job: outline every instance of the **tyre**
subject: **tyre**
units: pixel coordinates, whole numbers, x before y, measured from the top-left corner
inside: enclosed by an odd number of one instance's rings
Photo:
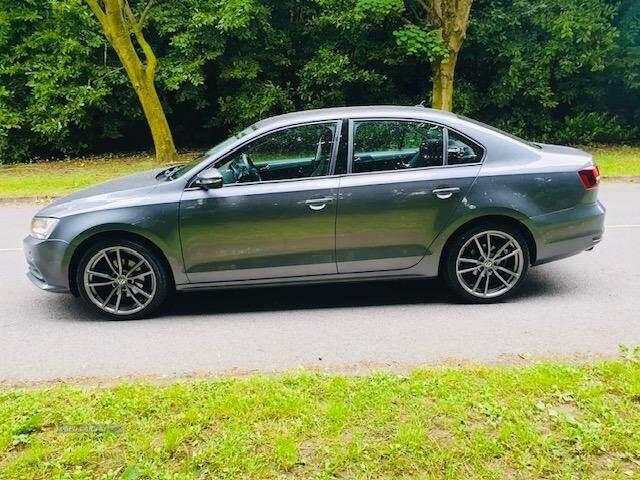
[[[501,301],[515,293],[522,284],[529,268],[530,256],[527,241],[519,230],[509,225],[492,222],[486,222],[475,226],[457,235],[448,246],[443,258],[442,275],[449,288],[458,296],[465,301],[473,303],[489,303]]]
[[[163,304],[170,290],[172,283],[164,265],[153,251],[143,244],[135,241],[110,239],[99,241],[90,246],[80,259],[76,273],[76,282],[80,296],[91,309],[101,315],[113,320],[136,319],[150,316]]]

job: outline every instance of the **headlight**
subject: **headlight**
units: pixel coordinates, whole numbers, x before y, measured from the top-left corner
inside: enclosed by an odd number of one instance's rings
[[[50,235],[59,220],[55,218],[39,217],[33,217],[31,224],[31,229],[30,234],[34,237],[40,239],[47,239]]]

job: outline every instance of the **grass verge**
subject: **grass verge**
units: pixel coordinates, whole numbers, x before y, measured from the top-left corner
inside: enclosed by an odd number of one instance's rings
[[[619,146],[613,147],[600,147],[586,148],[586,150],[593,154],[594,158],[600,169],[602,175],[607,178],[635,176],[640,176],[640,147]]]
[[[82,188],[111,179],[163,166],[157,164],[154,157],[146,154],[141,154],[130,156],[116,156],[84,158],[56,161],[37,162],[28,164],[20,164],[0,165],[0,198],[40,197],[59,196],[65,195]],[[191,152],[180,155],[178,163],[184,163],[195,157],[197,153]]]
[[[117,156],[85,158],[60,161],[39,162],[28,164],[0,165],[0,198],[44,197],[65,195],[87,186],[114,178],[158,167],[152,156],[140,154],[131,156]],[[619,146],[586,148],[594,155],[604,177],[619,177],[640,176],[640,147]],[[188,161],[196,156],[197,152],[180,154],[179,163]]]
[[[291,375],[180,382],[174,384],[126,383],[107,388],[63,386],[35,389],[0,389],[0,477],[5,478],[144,479],[241,478],[365,478],[369,479],[428,478],[467,479],[531,478],[586,479],[638,478],[640,470],[640,363],[635,359],[576,366],[554,363],[515,367],[477,367],[420,370],[406,376],[384,373],[358,377],[329,376],[304,372]]]

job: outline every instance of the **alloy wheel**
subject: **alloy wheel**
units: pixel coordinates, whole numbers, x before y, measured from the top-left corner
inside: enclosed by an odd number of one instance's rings
[[[479,298],[494,298],[505,294],[515,286],[522,274],[524,267],[524,256],[522,247],[514,237],[504,232],[496,230],[487,230],[474,235],[464,243],[456,258],[456,276],[461,286],[470,294]]]
[[[134,249],[122,246],[114,246],[99,250],[87,263],[84,272],[84,288],[90,300],[102,310],[111,314],[126,316],[139,312],[152,302],[156,293],[157,280],[156,275],[149,261]]]

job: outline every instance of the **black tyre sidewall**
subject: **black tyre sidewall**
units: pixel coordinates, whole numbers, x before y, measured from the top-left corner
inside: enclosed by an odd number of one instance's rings
[[[149,317],[153,313],[164,303],[170,290],[170,280],[165,267],[154,252],[141,243],[131,240],[123,240],[110,239],[98,241],[91,245],[83,254],[79,262],[75,275],[78,292],[85,303],[91,310],[110,320],[129,320]],[[113,247],[126,247],[134,250],[145,258],[151,266],[156,276],[156,291],[155,296],[149,304],[141,310],[135,313],[128,315],[117,315],[104,311],[92,302],[86,291],[84,283],[84,272],[88,263],[94,255],[102,249]]]
[[[502,224],[495,222],[484,222],[479,223],[457,235],[448,246],[444,254],[444,261],[442,267],[442,277],[449,288],[458,298],[467,303],[498,303],[508,298],[518,291],[522,284],[527,274],[529,268],[530,258],[529,248],[526,239],[519,229],[507,224]],[[515,285],[507,292],[497,297],[487,298],[476,297],[465,290],[459,282],[456,273],[456,261],[458,253],[462,247],[470,238],[479,233],[488,230],[494,230],[506,233],[513,237],[519,244],[522,250],[524,259],[524,266],[521,274]]]

